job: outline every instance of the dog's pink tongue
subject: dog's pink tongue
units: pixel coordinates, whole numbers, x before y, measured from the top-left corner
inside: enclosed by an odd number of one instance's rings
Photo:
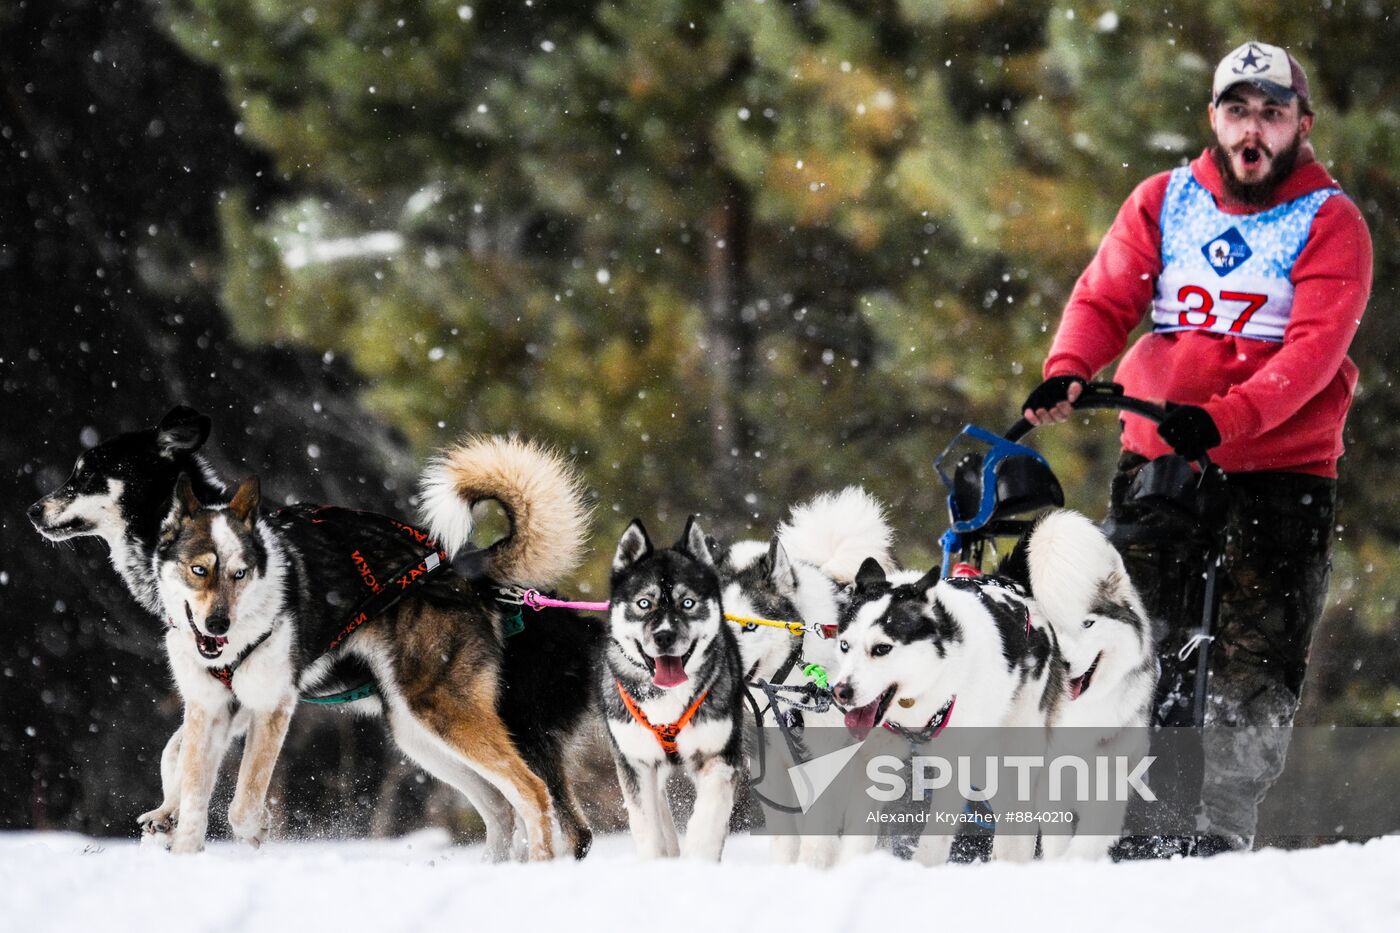
[[[1071,701],[1077,699],[1082,693],[1084,688],[1087,671],[1086,674],[1076,678],[1072,678],[1069,682],[1070,697]]]
[[[677,656],[659,656],[654,659],[655,668],[653,679],[655,685],[665,688],[673,687],[685,682],[688,678],[684,670],[684,658]]]
[[[864,706],[846,712],[844,719],[846,727],[851,734],[859,740],[863,740],[874,728],[877,710],[880,700],[878,699]]]

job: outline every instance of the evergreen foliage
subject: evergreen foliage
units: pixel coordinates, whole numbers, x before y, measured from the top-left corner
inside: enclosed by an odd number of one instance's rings
[[[1395,342],[1400,128],[1392,53],[1400,23],[1376,4],[1276,7],[1208,0],[1162,5],[959,2],[814,2],[654,0],[551,2],[180,0],[163,6],[166,26],[190,53],[218,67],[245,137],[275,160],[286,195],[264,209],[231,192],[224,204],[223,304],[242,340],[329,349],[348,358],[365,380],[365,401],[426,452],[466,431],[522,431],[573,451],[599,494],[598,556],[579,582],[600,581],[609,541],[638,513],[668,524],[694,510],[727,535],[769,530],[790,502],[845,483],[862,482],[893,506],[907,562],[929,562],[945,512],[930,460],[964,421],[1003,426],[1033,384],[1066,295],[1124,198],[1141,179],[1192,158],[1205,145],[1207,89],[1217,56],[1254,36],[1289,46],[1312,71],[1318,152],[1368,217],[1376,243],[1376,291],[1353,354],[1363,372],[1344,473],[1337,602],[1317,651],[1324,680],[1331,635],[1388,628],[1394,601],[1378,578],[1400,524],[1386,498],[1400,414],[1386,355]],[[1099,515],[1115,440],[1111,421],[1100,415],[1088,426],[1037,434],[1080,507]]]

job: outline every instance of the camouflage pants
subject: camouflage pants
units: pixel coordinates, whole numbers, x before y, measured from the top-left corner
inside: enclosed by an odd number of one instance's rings
[[[1302,474],[1252,473],[1227,477],[1224,553],[1216,577],[1221,606],[1210,650],[1208,697],[1204,725],[1230,728],[1205,732],[1196,827],[1236,848],[1252,845],[1259,804],[1284,767],[1289,735],[1306,671],[1310,640],[1325,603],[1330,571],[1330,542],[1334,522],[1335,480]],[[1169,515],[1152,514],[1126,500],[1130,482],[1146,461],[1139,455],[1124,453],[1111,489],[1109,529],[1149,610],[1168,625],[1159,650],[1163,669],[1157,692],[1156,720],[1159,725],[1191,725],[1197,656],[1178,657],[1201,621],[1206,547],[1192,527]]]

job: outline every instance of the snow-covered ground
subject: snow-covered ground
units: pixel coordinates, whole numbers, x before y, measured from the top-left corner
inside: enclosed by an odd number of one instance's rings
[[[477,847],[453,847],[435,833],[391,841],[271,842],[260,851],[218,842],[202,855],[180,858],[125,842],[49,833],[0,834],[0,929],[25,932],[90,930],[104,933],[303,930],[366,933],[500,930],[629,933],[704,930],[710,933],[797,933],[801,931],[1002,930],[1146,933],[1150,931],[1393,931],[1400,927],[1400,837],[1298,852],[1268,851],[1203,860],[1121,864],[964,865],[927,870],[882,854],[827,872],[766,864],[767,840],[732,837],[723,866],[637,861],[626,836],[601,837],[588,861],[536,865],[483,865]]]

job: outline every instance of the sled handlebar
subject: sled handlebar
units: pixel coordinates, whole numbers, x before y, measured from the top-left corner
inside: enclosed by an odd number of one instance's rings
[[[1134,413],[1159,425],[1169,414],[1165,408],[1147,400],[1125,395],[1121,384],[1107,382],[1089,382],[1083,384],[1083,391],[1072,405],[1074,411],[1101,409],[1111,409]],[[1008,441],[1018,441],[1036,427],[1023,417],[1015,422],[1004,436]],[[1210,465],[1210,459],[1204,455],[1196,462],[1204,472]]]

